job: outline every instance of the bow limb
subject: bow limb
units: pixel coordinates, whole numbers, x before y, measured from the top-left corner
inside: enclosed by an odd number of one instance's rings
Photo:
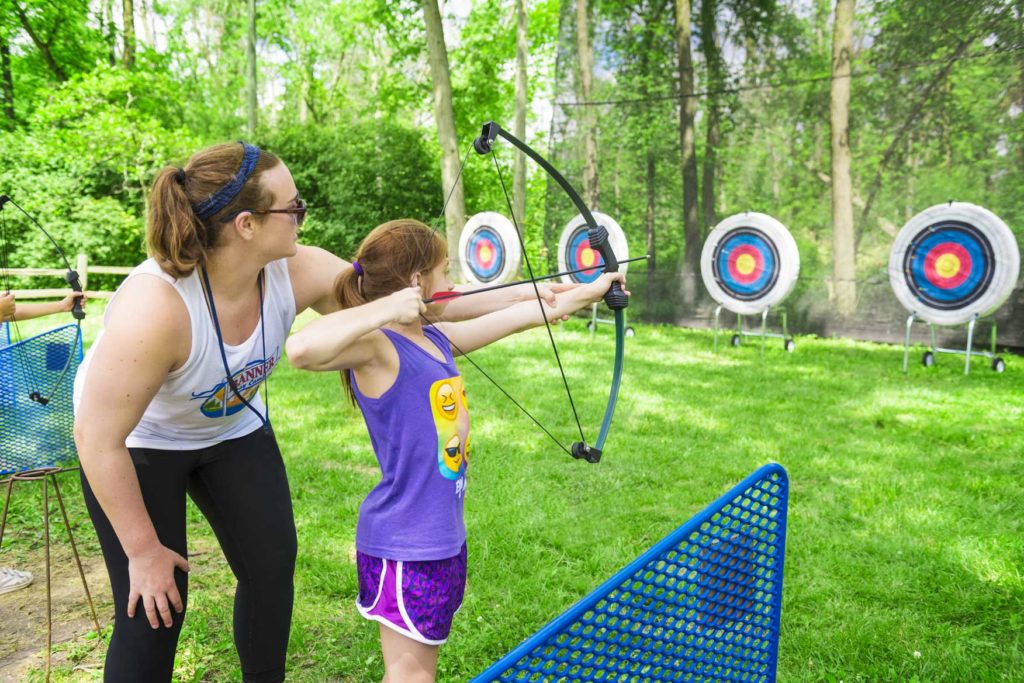
[[[589,208],[576,191],[555,167],[528,145],[493,122],[487,122],[483,127],[481,135],[474,140],[473,145],[478,154],[492,153],[493,142],[499,135],[532,159],[549,174],[569,197],[586,221],[591,248],[601,253],[604,264],[604,272],[618,272],[619,263],[610,245],[607,230],[597,224]],[[616,350],[611,389],[598,439],[593,445],[588,445],[581,432],[581,440],[572,445],[572,456],[594,463],[599,461],[607,437],[617,400],[623,363],[625,330],[624,310],[628,304],[628,300],[619,283],[615,281],[604,297],[606,304],[615,312]],[[526,251],[522,236],[516,229],[525,255]]]

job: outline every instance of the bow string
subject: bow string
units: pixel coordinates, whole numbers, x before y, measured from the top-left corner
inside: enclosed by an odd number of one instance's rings
[[[573,457],[595,464],[600,460],[609,431],[617,401],[623,367],[625,330],[624,311],[628,304],[628,298],[618,282],[614,282],[603,298],[615,315],[615,356],[609,397],[597,440],[591,444],[587,441],[565,372],[537,282],[552,276],[535,276],[525,243],[493,145],[498,137],[503,138],[536,162],[559,186],[568,196],[586,221],[591,248],[602,256],[604,272],[617,272],[620,264],[610,245],[607,230],[596,222],[591,211],[573,187],[556,168],[527,144],[492,121],[483,125],[482,133],[472,142],[472,150],[481,155],[491,155],[522,251],[528,277],[524,282],[533,284],[534,292],[540,309],[579,434],[579,439],[568,448],[474,361],[454,344],[451,345],[492,383],[564,451]],[[442,216],[457,185],[470,154],[467,150],[441,212]]]

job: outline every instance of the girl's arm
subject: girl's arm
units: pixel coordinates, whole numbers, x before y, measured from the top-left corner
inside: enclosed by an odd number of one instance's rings
[[[135,468],[125,442],[171,370],[184,363],[190,350],[182,341],[190,338],[188,315],[182,300],[167,283],[153,277],[140,276],[130,280],[122,289],[109,315],[103,337],[93,350],[82,388],[82,395],[75,419],[75,439],[83,470],[128,559],[130,590],[127,607],[128,617],[134,617],[140,598],[150,626],[156,629],[161,621],[168,628],[172,626],[171,608],[180,613],[184,607],[174,579],[175,568],[188,572],[189,566],[185,558],[163,545],[158,537],[142,496]]]
[[[0,295],[0,323],[6,322],[13,320],[16,308],[15,301],[13,294],[5,293]]]
[[[453,321],[468,320],[510,307],[521,302],[532,301],[536,304],[537,295],[534,289],[534,283],[526,283],[516,286],[455,299],[446,306],[443,316],[444,320]],[[574,283],[537,283],[537,287],[543,300],[550,306],[556,306],[556,295],[580,287]],[[473,291],[473,286],[464,285],[456,287],[457,291],[469,293]]]
[[[83,293],[79,292],[73,292],[60,301],[27,304],[29,303],[24,303],[18,304],[14,312],[13,319],[17,321],[23,321],[58,313],[71,311],[76,299],[82,298],[84,304],[85,297]]]
[[[290,363],[297,368],[316,371],[330,371],[358,367],[376,359],[383,340],[381,335],[369,334],[392,322],[405,323],[415,322],[426,309],[422,302],[422,294],[419,287],[410,287],[378,300],[359,306],[330,313],[312,322],[300,331],[290,336],[286,343],[286,350]]]
[[[554,307],[545,303],[543,312],[535,299],[518,303],[507,308],[468,321],[439,323],[435,326],[452,342],[454,353],[467,353],[510,335],[544,324],[545,320],[553,322],[563,318],[601,299],[615,281],[625,283],[623,273],[605,273],[592,283],[573,288],[560,294]]]

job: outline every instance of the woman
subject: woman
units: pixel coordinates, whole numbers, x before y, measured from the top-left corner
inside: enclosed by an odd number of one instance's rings
[[[238,582],[235,599],[234,632],[244,682],[283,681],[292,604],[296,537],[288,485],[269,410],[258,392],[278,361],[296,314],[310,307],[323,314],[337,310],[332,283],[349,264],[320,249],[297,245],[297,233],[307,211],[286,166],[270,153],[243,143],[216,145],[196,153],[182,169],[167,167],[157,175],[149,200],[147,235],[151,257],[128,276],[106,309],[104,330],[88,353],[76,381],[76,439],[83,469],[83,491],[101,543],[115,599],[115,624],[106,660],[105,681],[170,681],[187,599],[186,492],[210,522]],[[341,345],[370,331],[377,320],[414,320],[424,309],[418,292],[410,288],[347,312],[353,324],[337,341]],[[454,318],[480,314],[534,295],[527,286],[455,301]]]

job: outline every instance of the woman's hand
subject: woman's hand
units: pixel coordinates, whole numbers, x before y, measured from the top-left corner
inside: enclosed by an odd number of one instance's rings
[[[129,557],[130,594],[128,599],[127,614],[129,618],[134,618],[139,600],[141,599],[146,616],[153,629],[158,629],[161,621],[169,629],[173,624],[173,617],[170,610],[172,606],[178,614],[183,613],[184,607],[173,573],[176,568],[186,572],[191,571],[187,560],[169,548],[159,544],[153,549],[137,555]]]
[[[422,299],[422,291],[420,286],[406,288],[385,297],[381,300],[388,308],[389,316],[393,322],[400,324],[408,324],[419,320],[421,315],[426,313],[427,309]]]
[[[10,293],[0,294],[0,323],[6,322],[14,318],[15,310],[15,300],[14,295]]]

